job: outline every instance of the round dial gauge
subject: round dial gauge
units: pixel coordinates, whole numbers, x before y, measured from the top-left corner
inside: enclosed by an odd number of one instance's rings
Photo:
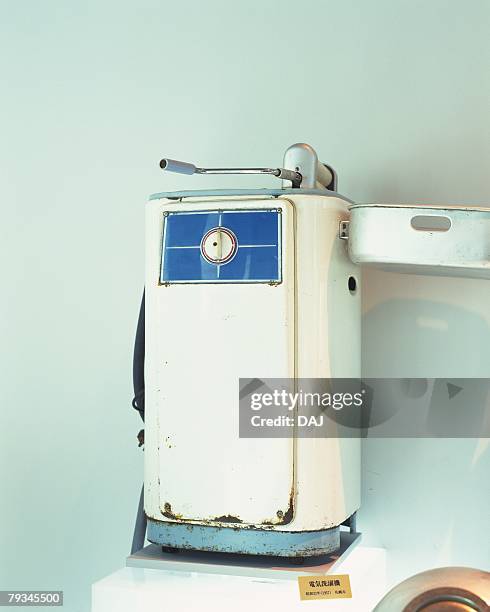
[[[238,245],[236,235],[230,230],[223,227],[218,227],[210,230],[203,236],[201,243],[201,253],[204,259],[210,263],[220,265],[230,262],[236,254]]]

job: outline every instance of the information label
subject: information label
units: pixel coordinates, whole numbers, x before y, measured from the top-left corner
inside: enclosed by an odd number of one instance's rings
[[[334,599],[347,598],[352,597],[349,575],[314,575],[312,576],[302,576],[298,577],[298,581],[301,600]]]

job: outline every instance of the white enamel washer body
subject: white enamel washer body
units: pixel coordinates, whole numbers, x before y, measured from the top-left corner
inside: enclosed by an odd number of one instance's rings
[[[295,189],[156,194],[147,205],[146,225],[145,484],[145,512],[149,520],[148,539],[169,547],[289,556],[319,555],[339,547],[339,526],[356,512],[360,504],[360,440],[313,438],[251,439],[238,437],[238,383],[240,377],[293,378],[360,377],[360,269],[349,260],[346,242],[339,239],[339,225],[349,219],[348,201],[334,192]]]

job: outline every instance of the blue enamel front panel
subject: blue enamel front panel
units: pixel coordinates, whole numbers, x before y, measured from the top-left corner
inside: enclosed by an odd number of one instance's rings
[[[277,210],[261,210],[233,210],[193,212],[165,212],[163,232],[162,261],[160,279],[160,283],[198,283],[243,282],[256,283],[281,282],[281,213]],[[230,231],[236,239],[236,252],[229,262],[223,263],[211,263],[204,258],[201,249],[201,242],[208,231],[218,228]]]

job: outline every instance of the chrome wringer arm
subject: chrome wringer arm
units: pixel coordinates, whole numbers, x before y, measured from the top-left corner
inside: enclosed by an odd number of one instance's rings
[[[315,151],[310,145],[303,143],[296,143],[288,148],[285,154],[282,168],[205,168],[197,167],[193,164],[165,158],[160,161],[160,167],[166,171],[189,175],[198,174],[231,175],[229,174],[271,175],[291,183],[294,188],[336,191],[337,185],[337,177],[335,171],[329,166],[320,162]],[[283,189],[290,186],[283,183]]]
[[[234,174],[251,174],[255,175],[262,174],[272,175],[284,180],[291,181],[293,187],[300,187],[302,179],[302,175],[298,172],[281,168],[205,168],[197,167],[193,164],[165,158],[160,161],[160,166],[163,170],[171,172],[189,175],[196,174],[225,175]]]

